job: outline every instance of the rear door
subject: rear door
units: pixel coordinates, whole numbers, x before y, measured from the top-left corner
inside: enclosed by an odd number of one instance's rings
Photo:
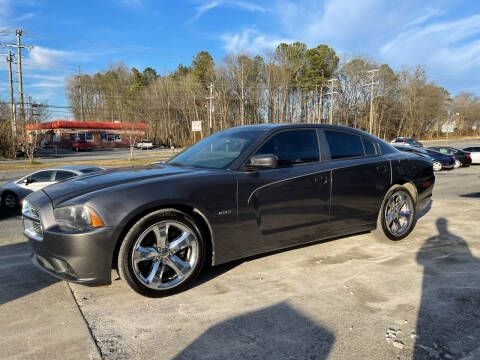
[[[381,203],[391,181],[390,162],[382,157],[378,143],[366,137],[346,131],[325,129],[323,139],[327,145],[329,159],[332,169],[332,185],[330,219],[330,225],[333,231],[340,234],[346,234],[371,229],[376,222]]]

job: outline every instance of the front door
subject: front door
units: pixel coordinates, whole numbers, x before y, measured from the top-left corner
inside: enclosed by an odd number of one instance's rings
[[[271,136],[254,155],[267,154],[272,154],[278,157],[278,167],[274,169],[262,169],[252,172],[240,172],[238,176],[238,203],[239,231],[249,231],[249,236],[244,237],[243,242],[248,241],[247,248],[265,251],[312,240],[318,238],[321,228],[325,229],[328,222],[329,212],[330,186],[330,172],[328,166],[320,162],[320,156],[317,133],[315,129],[286,130]]]

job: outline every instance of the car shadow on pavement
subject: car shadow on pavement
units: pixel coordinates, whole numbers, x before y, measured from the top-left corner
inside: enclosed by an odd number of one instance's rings
[[[226,320],[210,328],[177,355],[174,359],[255,359],[326,359],[332,348],[335,338],[333,332],[320,326],[299,312],[287,303],[282,302],[278,304]]]
[[[21,217],[21,212],[18,210],[13,210],[3,207],[5,206],[0,206],[0,221],[3,220],[4,220],[17,217]]]
[[[438,234],[427,239],[417,254],[417,262],[424,267],[421,301],[416,328],[416,339],[414,348],[413,359],[427,359],[431,358],[454,359],[480,359],[480,259],[473,256],[465,240],[449,232],[447,218],[438,218],[436,222]]]
[[[460,197],[469,198],[480,198],[480,192],[472,192],[474,193],[461,194]]]
[[[0,246],[0,306],[4,304],[35,292],[47,287],[59,281],[40,270],[33,265],[30,260],[31,249],[27,242],[23,242],[9,245]]]

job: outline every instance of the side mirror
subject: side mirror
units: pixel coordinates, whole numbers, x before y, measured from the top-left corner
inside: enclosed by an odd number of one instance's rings
[[[269,169],[277,168],[278,164],[278,157],[272,154],[264,154],[262,155],[258,155],[252,156],[249,160],[248,165],[249,167],[258,168],[271,168]]]
[[[24,179],[23,182],[25,185],[29,185],[31,182],[29,178],[28,177]]]

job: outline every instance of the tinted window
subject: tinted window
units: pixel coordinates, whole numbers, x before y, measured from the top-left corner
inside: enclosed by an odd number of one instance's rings
[[[172,159],[167,163],[180,166],[183,165],[195,167],[218,168],[226,168],[238,158],[250,145],[254,141],[266,131],[265,129],[229,129],[210,136],[189,148]]]
[[[368,139],[366,138],[361,138],[363,139],[363,143],[366,155],[375,155],[376,153],[376,147],[374,143]]]
[[[316,130],[295,130],[293,131],[286,131],[273,136],[257,151],[256,155],[265,154],[272,154],[278,156],[278,166],[288,166],[296,164],[309,163],[319,161],[319,151]]]
[[[57,171],[55,177],[55,181],[61,181],[66,180],[75,176],[76,176],[76,174],[72,172],[68,171]]]
[[[54,172],[52,171],[41,171],[30,176],[29,178],[31,182],[50,182],[52,178]]]
[[[343,132],[327,130],[326,129],[325,134],[330,150],[331,158],[334,159],[348,158],[350,157],[363,156],[364,152],[361,140],[359,136]]]
[[[99,171],[102,171],[103,169],[99,167],[93,167],[89,168],[83,169],[80,171],[85,174]]]

